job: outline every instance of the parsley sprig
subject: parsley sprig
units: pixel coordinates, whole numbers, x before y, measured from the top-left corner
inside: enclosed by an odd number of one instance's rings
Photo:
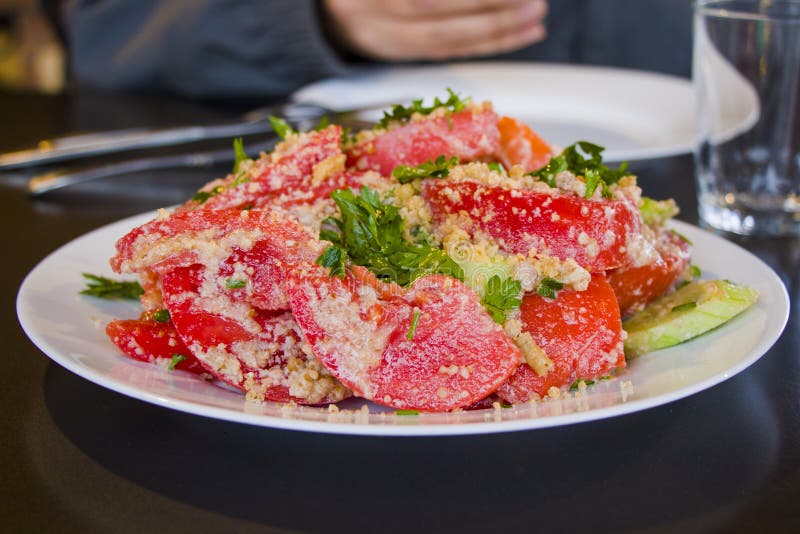
[[[596,381],[589,379],[579,379],[572,383],[569,388],[570,391],[574,391],[579,389],[580,387],[581,382],[582,382],[587,386],[594,385]],[[600,377],[601,380],[605,378],[606,377]]]
[[[603,165],[602,154],[605,148],[586,141],[581,141],[568,147],[559,155],[553,158],[543,167],[528,174],[537,178],[552,187],[556,187],[555,178],[560,172],[569,171],[578,176],[583,176],[586,184],[585,198],[591,198],[598,186],[602,188],[603,197],[612,198],[609,186],[617,182],[629,173],[625,162],[616,170]]]
[[[241,137],[234,139],[233,145],[234,151],[234,160],[233,173],[235,174],[239,173],[241,164],[246,161],[251,159],[246,153],[244,149],[243,141]]]
[[[242,163],[251,159],[245,152],[242,138],[237,138],[233,140],[234,159],[233,172],[235,176],[232,182],[226,186],[218,185],[207,191],[198,191],[191,199],[201,205],[211,198],[221,193],[227,188],[233,188],[249,181],[248,175],[240,168]]]
[[[563,289],[564,285],[563,283],[555,279],[549,277],[545,277],[540,282],[536,290],[537,294],[548,299],[555,299],[557,296],[557,291]]]
[[[152,313],[152,318],[157,322],[163,323],[171,321],[171,315],[168,309],[159,309]]]
[[[274,131],[281,139],[285,139],[290,134],[296,133],[295,131],[287,121],[281,118],[274,116],[270,115],[268,118]]]
[[[506,312],[519,307],[521,303],[520,295],[521,287],[521,282],[510,278],[501,279],[499,275],[493,275],[487,282],[485,288],[484,295],[481,302],[497,324],[503,324],[506,319]]]
[[[423,99],[413,100],[410,106],[397,105],[393,106],[389,112],[385,111],[383,117],[378,124],[379,127],[386,128],[391,121],[399,121],[403,122],[407,121],[416,113],[427,115],[439,108],[445,108],[454,113],[464,110],[471,99],[470,97],[461,97],[450,88],[447,88],[448,98],[443,101],[436,97],[432,106],[423,106]]]
[[[186,356],[179,354],[176,353],[172,355],[170,363],[168,367],[169,371],[175,370],[177,365],[181,362],[187,359]]]
[[[440,155],[433,161],[429,160],[419,165],[415,166],[399,165],[392,170],[392,175],[402,184],[408,183],[418,178],[425,178],[429,177],[438,178],[448,177],[450,168],[458,164],[459,160],[456,156],[448,158],[444,155]]]
[[[644,223],[649,225],[660,226],[664,225],[667,221],[675,216],[679,213],[679,209],[673,199],[662,200],[660,201],[647,197],[642,197],[642,202],[639,209]]]
[[[421,313],[419,310],[415,309],[413,313],[412,322],[406,337],[409,341],[413,340]]]
[[[426,274],[439,273],[463,279],[463,270],[442,250],[427,242],[409,243],[403,237],[405,222],[396,207],[382,202],[379,193],[364,186],[358,196],[348,189],[340,189],[330,194],[340,210],[340,217],[328,217],[323,222],[319,237],[332,243],[317,260],[318,264],[328,267],[332,276],[344,276],[347,261],[366,267],[380,279],[405,286]]]
[[[108,278],[87,273],[82,273],[83,277],[87,279],[87,287],[80,292],[81,294],[88,295],[100,298],[111,299],[137,300],[145,291],[137,281],[121,281]]]

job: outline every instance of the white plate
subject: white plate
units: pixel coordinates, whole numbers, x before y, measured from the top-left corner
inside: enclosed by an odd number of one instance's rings
[[[323,80],[300,89],[293,96],[294,100],[317,103],[336,110],[343,110],[405,102],[422,97],[444,96],[447,87],[478,100],[491,100],[499,113],[510,115],[525,121],[550,142],[563,147],[580,140],[588,140],[606,147],[605,161],[637,160],[687,153],[693,150],[695,135],[695,98],[691,82],[686,79],[648,72],[587,66],[523,63],[457,63],[437,66],[380,69],[355,77]],[[739,131],[752,113],[744,112],[730,116],[726,130]],[[382,114],[374,112],[361,114],[364,118],[377,119]],[[738,108],[752,107],[753,102],[745,100]]]
[[[86,379],[123,394],[172,409],[215,418],[263,426],[317,432],[374,435],[449,435],[488,433],[557,426],[620,415],[654,407],[706,389],[738,373],[762,356],[779,337],[788,318],[789,302],[785,288],[772,270],[752,254],[714,235],[683,223],[675,223],[675,228],[694,242],[696,262],[708,277],[729,279],[750,285],[760,292],[759,303],[725,326],[688,343],[638,358],[617,378],[591,385],[581,397],[570,393],[560,399],[502,409],[440,414],[396,415],[392,411],[371,404],[369,412],[349,408],[335,413],[323,408],[247,402],[242,394],[201,380],[192,375],[134,361],[122,355],[104,334],[104,325],[113,318],[138,317],[139,304],[108,301],[78,295],[83,286],[82,272],[111,276],[107,260],[113,254],[115,241],[129,230],[155,216],[151,212],[110,224],[68,243],[43,260],[25,279],[17,297],[17,311],[22,327],[34,343],[54,361]],[[364,401],[350,401],[350,408],[360,408]]]

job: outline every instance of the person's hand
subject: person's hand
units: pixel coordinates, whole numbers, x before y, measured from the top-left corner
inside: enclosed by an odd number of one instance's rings
[[[385,61],[436,60],[495,54],[514,50],[542,40],[546,34],[544,19],[547,9],[547,0],[323,0],[323,11],[338,41],[351,51],[368,58]]]

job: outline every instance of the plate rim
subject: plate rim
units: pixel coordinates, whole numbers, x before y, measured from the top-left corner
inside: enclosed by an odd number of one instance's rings
[[[444,71],[450,69],[475,70],[493,70],[514,69],[555,72],[570,75],[598,76],[617,79],[621,77],[641,83],[654,82],[675,91],[682,91],[690,101],[692,109],[687,116],[690,124],[694,125],[694,109],[696,98],[694,87],[691,79],[667,73],[601,65],[532,61],[464,61],[462,62],[447,62],[435,65],[399,66],[385,66],[369,69],[358,70],[345,76],[325,78],[305,85],[294,91],[289,97],[292,102],[306,102],[326,105],[313,97],[313,93],[322,91],[329,84],[347,83],[392,73],[412,72],[417,73]],[[624,150],[616,149],[604,155],[606,162],[641,161],[693,153],[696,144],[695,132],[691,131],[691,136],[682,141],[659,147],[632,147]]]
[[[319,421],[250,413],[178,399],[162,393],[127,384],[81,364],[76,359],[63,355],[58,347],[52,345],[33,325],[33,314],[25,297],[37,275],[59,258],[60,254],[82,241],[91,241],[97,235],[122,226],[132,227],[138,222],[156,215],[157,211],[150,211],[110,223],[75,238],[57,248],[38,263],[24,278],[17,293],[16,310],[19,323],[31,342],[51,360],[79,376],[102,387],[141,401],[182,412],[232,422],[277,429],[302,431],[315,433],[372,436],[409,436],[424,437],[487,434],[540,429],[595,421],[629,414],[665,405],[706,390],[740,373],[764,356],[782,335],[789,318],[790,301],[785,285],[778,275],[761,259],[739,245],[689,223],[675,220],[671,222],[677,231],[691,235],[696,232],[729,245],[739,254],[744,254],[769,276],[768,284],[779,289],[780,301],[772,304],[780,313],[779,324],[771,324],[759,338],[757,343],[747,355],[725,370],[692,384],[651,397],[635,399],[619,404],[566,414],[503,420],[460,423],[424,423],[408,420],[389,424]],[[132,360],[124,360],[131,365],[139,363]],[[419,414],[423,418],[428,414]]]

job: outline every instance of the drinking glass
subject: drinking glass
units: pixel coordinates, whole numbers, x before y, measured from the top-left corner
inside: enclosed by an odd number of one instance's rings
[[[693,79],[697,102],[697,139],[695,163],[700,218],[711,227],[744,235],[800,235],[800,1],[738,0],[701,0],[695,3],[694,18]]]

